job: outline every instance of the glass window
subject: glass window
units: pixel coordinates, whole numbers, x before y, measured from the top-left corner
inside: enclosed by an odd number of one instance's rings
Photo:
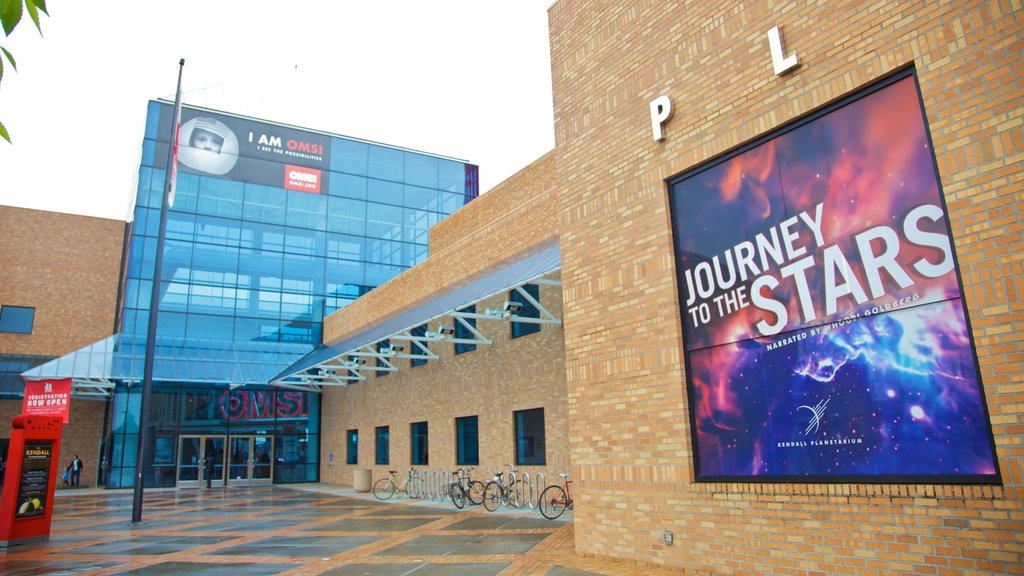
[[[363,236],[366,231],[366,201],[353,199],[328,197],[327,231]]]
[[[383,340],[378,342],[376,348],[377,352],[380,352],[385,349],[390,349],[390,344],[389,340]],[[381,357],[377,357],[376,362],[376,366],[379,368],[387,368],[389,364],[388,361]],[[376,371],[376,374],[379,378],[388,374],[388,370]]]
[[[410,330],[410,335],[418,337],[424,337],[427,330],[427,325],[425,324],[415,327]],[[423,354],[424,352],[417,344],[410,340],[409,345],[411,354]],[[427,363],[427,358],[412,358],[409,363],[413,367],[423,365]],[[424,347],[428,346],[427,342],[420,342]]]
[[[367,206],[367,222],[366,235],[370,237],[391,240],[402,240],[402,232],[403,210],[400,206],[392,206],[372,203]]]
[[[439,159],[438,170],[438,188],[445,191],[457,194],[463,194],[465,190],[466,171],[463,163],[454,162],[449,160]]]
[[[403,201],[403,185],[397,182],[372,179],[368,181],[367,197],[371,202],[400,206]]]
[[[331,149],[330,167],[331,171],[360,175],[366,175],[367,169],[368,143],[336,138],[331,141]],[[337,178],[333,174],[329,180],[333,181]]]
[[[298,228],[286,228],[285,245],[285,251],[292,254],[309,255],[322,255],[324,251],[324,247],[326,235],[322,232]]]
[[[402,261],[405,265],[412,267],[426,260],[429,254],[428,246],[424,244],[412,244],[406,243],[401,247],[403,248]]]
[[[273,224],[286,224],[286,193],[283,189],[260,185],[245,184],[245,203],[243,213],[245,220]]]
[[[426,188],[406,185],[404,188],[404,206],[408,208],[438,212],[440,211],[441,203],[440,199],[443,193],[435,188]]]
[[[389,426],[381,426],[376,428],[376,442],[375,451],[376,457],[374,462],[378,465],[385,465],[389,464]]]
[[[218,178],[206,177],[201,177],[197,208],[198,213],[231,218],[242,218],[243,183]]]
[[[479,456],[478,439],[479,435],[478,426],[478,416],[469,416],[471,417],[456,418],[457,460],[457,465],[479,465]]]
[[[314,230],[324,230],[326,227],[327,197],[316,194],[301,192],[291,192],[288,196],[286,223],[291,226]]]
[[[462,318],[454,322],[455,331],[453,336],[457,339],[475,339],[476,336],[462,323],[465,322],[474,328],[476,327],[476,318]],[[476,344],[458,343],[454,343],[454,353],[459,354],[475,350],[477,348]],[[471,305],[460,310],[461,312],[476,313],[476,305]]]
[[[347,446],[346,463],[350,465],[358,464],[358,430],[347,430]]]
[[[392,148],[371,145],[368,151],[368,175],[373,178],[398,182],[402,180],[404,171],[403,168],[403,152]]]
[[[543,408],[534,409],[514,412],[515,425],[516,465],[546,465],[545,435],[544,424],[544,413]]]
[[[428,245],[428,234],[429,230],[432,226],[440,221],[441,215],[437,213],[409,208],[403,208],[404,217],[403,221],[405,233],[404,241],[424,245]]]
[[[0,308],[0,332],[7,333],[32,334],[34,315],[35,308],[31,307],[11,306],[5,305]]]
[[[241,229],[240,222],[232,220],[228,220],[204,215],[196,216],[196,227],[195,238],[196,242],[216,245],[231,246],[238,247],[241,243]]]
[[[427,422],[418,422],[410,425],[411,439],[411,465],[428,465],[428,426]]]
[[[364,238],[361,236],[357,236],[337,234],[329,234],[327,240],[327,246],[326,257],[332,260],[345,260],[360,261],[364,260]],[[360,277],[360,283],[363,281]]]
[[[465,201],[465,196],[460,194],[454,194],[444,193],[439,196],[440,205],[440,209],[439,211],[445,214],[450,214],[454,212],[464,205]]]
[[[518,290],[512,290],[509,294],[509,302],[518,303],[521,307],[514,315],[523,317],[536,318],[540,318],[540,311]],[[533,323],[511,322],[511,337],[514,338],[538,332],[540,331],[542,325]],[[528,284],[521,287],[530,297],[539,303],[539,286],[535,284]]]
[[[175,194],[173,202],[173,210],[179,212],[194,213],[196,210],[201,176],[178,171],[175,181]],[[150,205],[155,208],[160,208],[162,204],[162,198],[164,187],[165,170],[154,170],[151,191],[152,196]]]
[[[368,238],[366,245],[366,260],[370,262],[400,266],[407,266],[411,263],[405,259],[405,244],[401,242],[371,238]]]
[[[331,196],[338,196],[361,200],[365,200],[367,195],[367,178],[360,176],[355,176],[347,174],[340,174],[332,173],[328,183],[328,194]]]
[[[438,178],[438,158],[409,152],[405,152],[405,173],[405,183],[432,188],[437,188]]]

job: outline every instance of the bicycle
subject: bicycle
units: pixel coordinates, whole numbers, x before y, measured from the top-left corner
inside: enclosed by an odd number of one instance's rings
[[[503,471],[496,472],[494,479],[488,482],[484,489],[483,496],[483,506],[489,511],[494,511],[497,507],[499,502],[509,506],[518,507],[526,502],[525,494],[527,489],[524,481],[516,476],[516,467],[510,464],[507,480],[503,480]]]
[[[570,474],[566,473],[562,473],[558,475],[563,479],[564,488],[556,484],[546,487],[542,493],[539,502],[539,507],[542,515],[546,518],[554,520],[563,514],[565,510],[573,508],[573,499],[570,489],[571,480],[567,480]]]
[[[387,500],[394,496],[395,492],[405,490],[409,497],[416,497],[409,492],[419,479],[418,474],[412,466],[405,477],[399,485],[396,482],[398,472],[394,470],[388,470],[388,477],[377,480],[374,484],[372,490],[375,497],[381,500]]]
[[[454,505],[460,509],[464,507],[467,499],[474,505],[478,505],[483,502],[485,485],[481,482],[472,480],[470,476],[470,468],[463,468],[453,472],[456,479],[450,486],[450,495]]]

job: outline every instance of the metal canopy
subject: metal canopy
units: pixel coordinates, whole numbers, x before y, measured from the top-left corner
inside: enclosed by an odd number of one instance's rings
[[[266,384],[271,376],[301,357],[311,348],[308,344],[255,341],[238,342],[173,338],[158,338],[155,345],[154,364],[154,380],[161,381],[227,384],[233,387],[255,384]],[[117,382],[142,382],[145,353],[145,338],[122,334],[116,334],[40,365],[20,374],[27,380],[71,378],[73,397],[103,399],[111,395]]]
[[[417,359],[438,359],[428,346],[432,342],[490,345],[491,341],[478,331],[468,319],[545,324],[561,324],[561,319],[553,315],[521,287],[527,284],[543,284],[560,285],[560,281],[545,278],[561,269],[560,246],[556,243],[538,252],[520,259],[469,284],[445,293],[440,293],[426,303],[330,346],[320,346],[272,378],[270,384],[307,391],[321,391],[323,386],[343,386],[366,379],[365,371],[392,372],[400,370],[391,360],[396,358]],[[539,311],[539,317],[517,316],[518,303],[506,302],[502,310],[489,309],[482,313],[468,313],[461,310],[480,301],[514,289]],[[443,317],[450,318],[435,329],[416,335],[412,330]],[[461,326],[464,337],[456,338],[455,322]]]

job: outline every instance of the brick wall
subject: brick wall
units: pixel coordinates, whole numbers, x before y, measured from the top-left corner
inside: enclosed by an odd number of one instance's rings
[[[10,207],[0,205],[0,270],[4,271],[0,284],[0,304],[36,308],[32,334],[0,334],[0,353],[59,356],[111,335],[113,327],[125,222],[121,221]]]
[[[382,477],[389,469],[405,471],[411,463],[410,423],[427,421],[429,470],[450,471],[459,467],[456,463],[455,417],[478,416],[480,465],[475,466],[474,477],[485,481],[505,465],[514,462],[514,411],[542,408],[544,412],[546,465],[520,467],[532,475],[543,471],[548,482],[558,479],[557,473],[569,471],[569,447],[567,441],[567,408],[562,351],[562,327],[544,324],[540,332],[511,339],[509,322],[477,320],[477,329],[494,342],[491,346],[479,345],[476,350],[456,355],[451,343],[432,343],[429,348],[441,358],[413,368],[405,358],[393,361],[401,370],[341,388],[329,388],[323,394],[321,450],[321,479],[325,482],[351,486],[353,469],[372,468],[374,478]],[[375,427],[389,426],[390,464],[375,465]],[[541,286],[540,302],[557,316],[561,311],[559,287]],[[358,465],[346,465],[346,430],[359,430]],[[506,297],[502,295],[478,303],[477,310],[500,308]],[[333,453],[333,465],[326,464]]]
[[[0,354],[21,354],[47,356],[60,356],[109,336],[113,328],[125,222],[120,221],[11,207],[0,207],[0,304],[35,308],[32,334],[0,334]],[[70,407],[70,423],[64,428],[60,459],[63,466],[77,453],[86,465],[81,485],[95,485],[100,440],[104,421],[105,402],[73,400]],[[0,400],[0,436],[9,438],[11,417],[21,412],[22,400]]]
[[[1022,476],[1021,273],[1022,107],[1024,84],[1022,13],[1020,2],[711,2],[691,3],[560,0],[549,9],[565,311],[565,353],[571,453],[579,495],[575,518],[576,551],[644,564],[681,566],[691,572],[714,574],[897,574],[1022,573]],[[679,311],[666,180],[910,64],[916,67],[954,236],[1004,483],[1001,487],[913,485],[773,484],[694,484]],[[766,31],[780,24],[788,51],[801,57],[801,67],[782,77],[774,76]],[[652,141],[648,102],[666,93],[676,104],[662,143]],[[661,542],[665,530],[675,532],[675,546]]]

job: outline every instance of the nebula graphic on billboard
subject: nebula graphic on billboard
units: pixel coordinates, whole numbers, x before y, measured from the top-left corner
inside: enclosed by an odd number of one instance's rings
[[[699,478],[887,478],[989,482],[998,480],[991,432],[963,305],[950,234],[914,78],[908,75],[731,157],[673,182],[671,198],[688,370],[689,395]]]

